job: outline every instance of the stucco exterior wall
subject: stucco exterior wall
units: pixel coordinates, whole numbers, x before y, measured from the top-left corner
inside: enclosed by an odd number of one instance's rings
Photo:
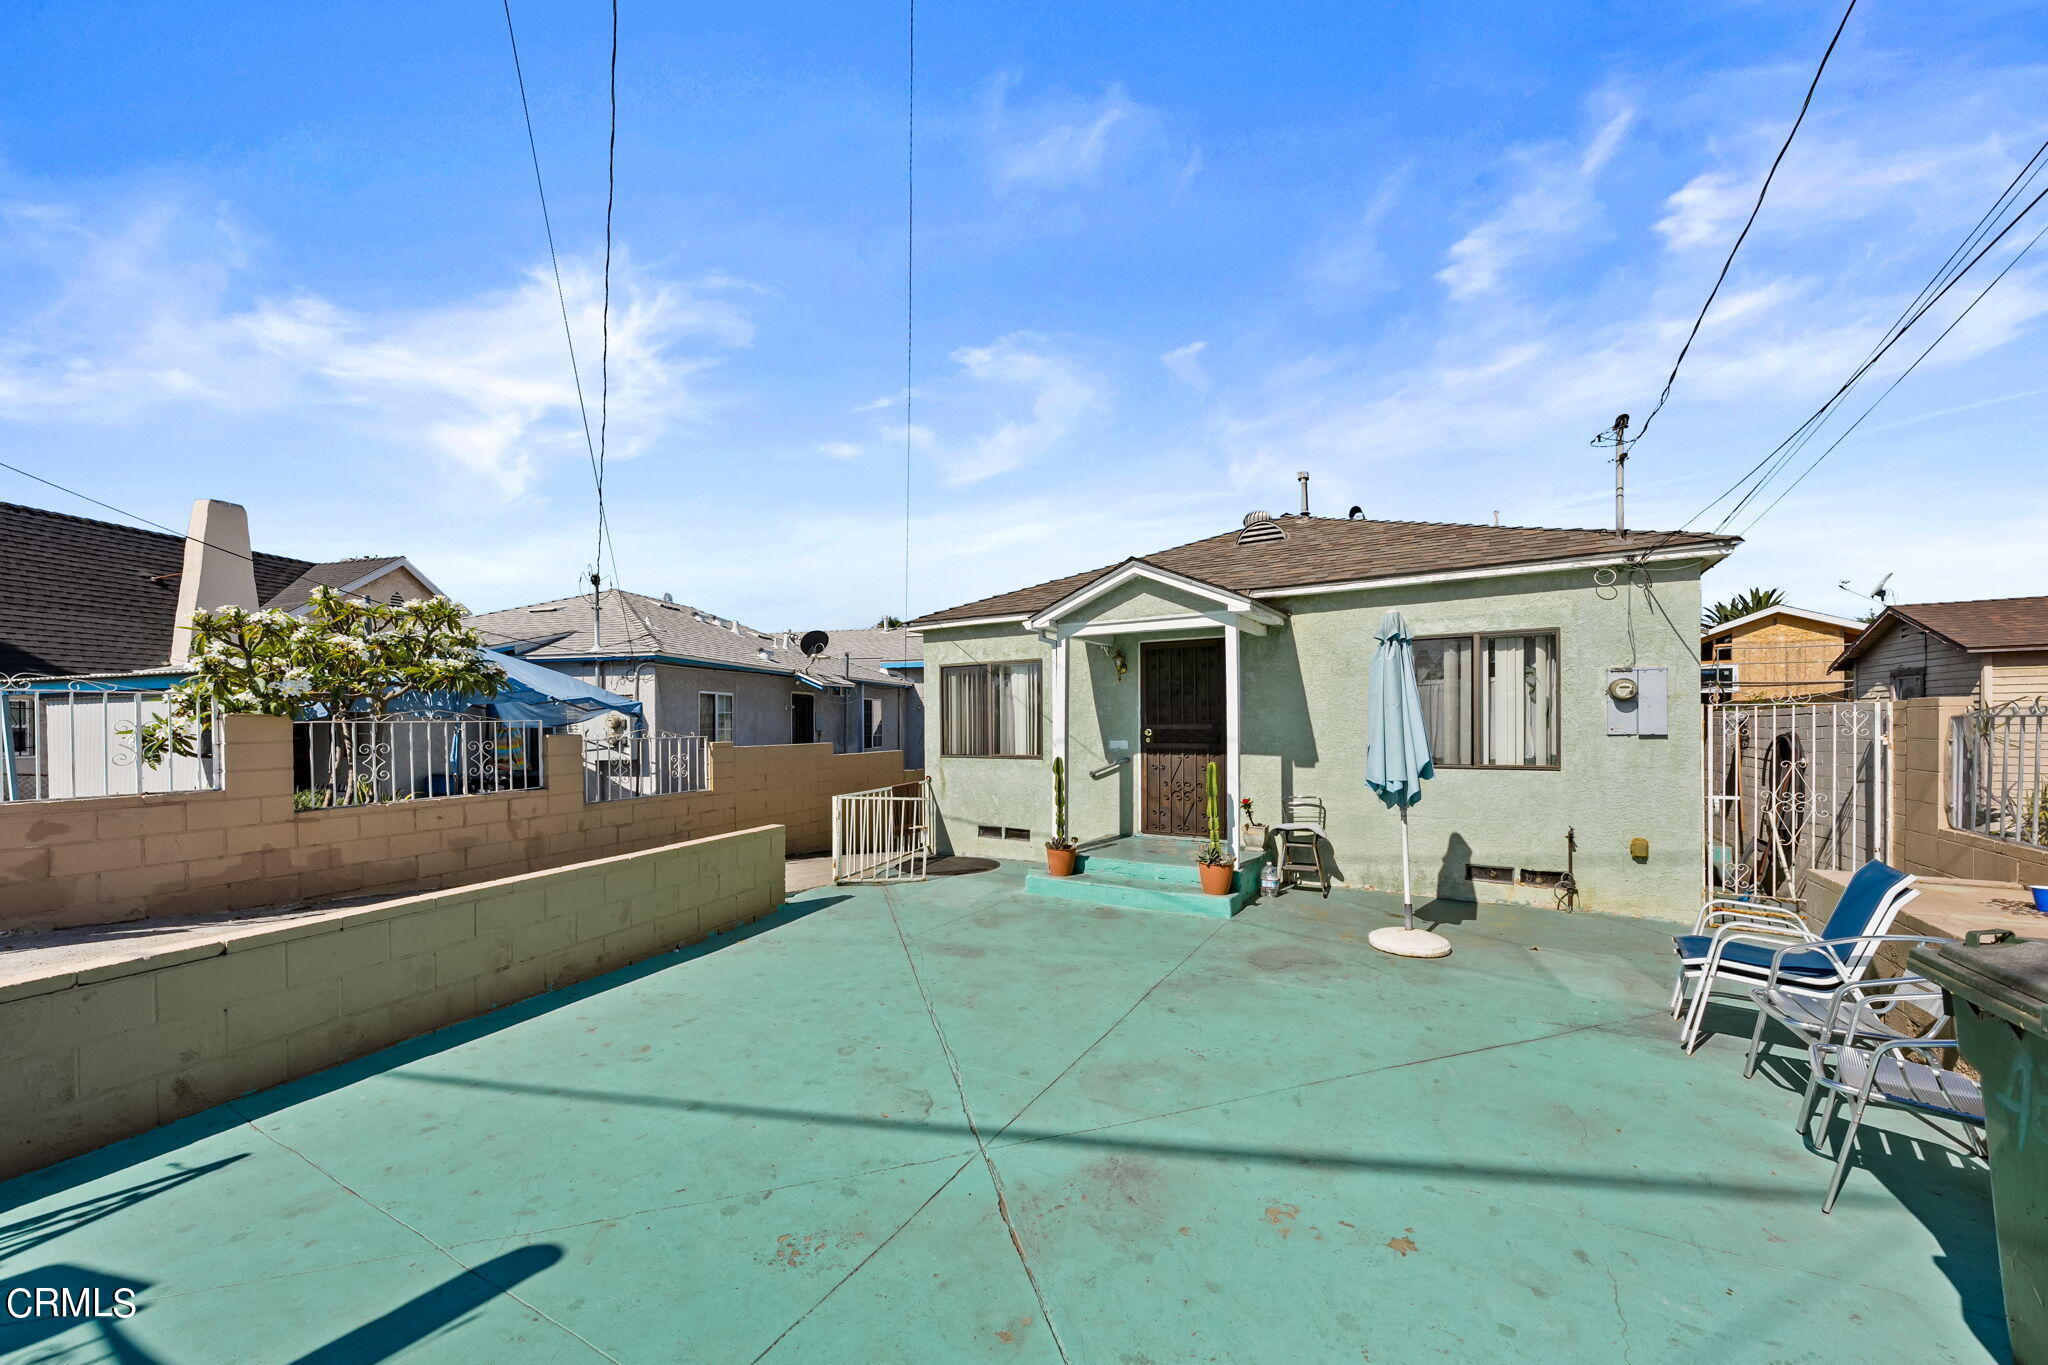
[[[1466,863],[1563,871],[1567,827],[1577,829],[1581,904],[1598,909],[1677,917],[1697,905],[1701,858],[1700,722],[1697,690],[1699,591],[1695,565],[1657,565],[1650,602],[1642,591],[1597,585],[1588,570],[1301,597],[1274,603],[1292,612],[1286,626],[1243,638],[1244,789],[1263,820],[1277,820],[1283,796],[1314,795],[1326,801],[1335,872],[1348,885],[1399,888],[1399,820],[1365,789],[1365,682],[1375,629],[1385,609],[1400,608],[1417,635],[1557,630],[1560,656],[1561,767],[1554,771],[1469,769],[1440,772],[1410,817],[1418,893],[1456,899],[1528,899],[1527,893],[1467,879]],[[1119,635],[1070,645],[1070,808],[1073,833],[1083,840],[1135,830],[1141,642],[1165,635]],[[1049,765],[1054,743],[1047,706],[1045,754],[1039,760],[947,758],[935,742],[927,758],[945,839],[958,852],[1000,857],[1036,857],[1051,817]],[[1670,733],[1662,737],[1607,736],[1604,688],[1609,666],[1668,668]],[[1039,658],[1051,687],[1050,647],[1013,626],[926,631],[926,663],[943,707],[939,669],[957,663]],[[1030,828],[1030,844],[980,838],[982,824]],[[1118,683],[1108,651],[1123,649],[1131,673]],[[1632,838],[1648,839],[1650,855],[1639,862],[1628,853]]]
[[[857,696],[843,698],[835,692],[810,688],[787,675],[660,663],[608,663],[602,666],[535,661],[642,702],[653,729],[675,735],[699,732],[699,693],[720,692],[733,696],[733,744],[744,746],[780,745],[795,742],[832,743],[835,752],[859,752],[860,731],[849,702],[857,703],[860,695],[881,701],[883,710],[882,739],[873,749],[904,749],[904,687],[869,685]],[[813,697],[813,735],[801,742],[792,737],[792,697],[800,691]]]

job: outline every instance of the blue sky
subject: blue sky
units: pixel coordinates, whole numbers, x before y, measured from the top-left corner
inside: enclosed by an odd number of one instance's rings
[[[1291,506],[1296,468],[1313,471],[1317,510],[1448,521],[1607,525],[1612,473],[1586,441],[1619,411],[1646,412],[1840,12],[1832,3],[922,6],[919,21],[917,286],[910,607],[925,611],[1233,527],[1247,509]],[[259,547],[313,557],[402,551],[478,610],[571,593],[592,557],[590,480],[497,0],[294,6],[68,1],[14,12],[0,97],[0,456],[173,526],[196,495],[247,503]],[[901,6],[755,4],[704,9],[623,1],[609,491],[622,580],[771,628],[863,624],[904,604],[904,13]],[[1631,475],[1633,524],[1680,524],[1826,398],[2048,131],[2048,19],[2037,5],[1869,2],[1855,16],[1769,204]],[[1710,593],[1779,582],[1804,604],[1850,615],[1863,604],[1833,586],[1891,574],[1906,600],[2048,592],[2046,243],[1708,581]],[[587,389],[595,393],[607,26],[602,3],[514,3]],[[0,499],[95,511],[0,470]]]

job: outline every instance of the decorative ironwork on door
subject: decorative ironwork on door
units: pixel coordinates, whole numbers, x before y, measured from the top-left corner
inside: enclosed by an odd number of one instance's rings
[[[1709,895],[1747,894],[1797,896],[1802,874],[1811,869],[1852,870],[1870,859],[1889,857],[1889,786],[1891,770],[1891,715],[1888,701],[1714,704],[1704,707],[1706,886]]]
[[[1206,764],[1221,761],[1224,738],[1222,641],[1210,639],[1147,643],[1142,652],[1141,828],[1147,833],[1198,837],[1206,834]]]

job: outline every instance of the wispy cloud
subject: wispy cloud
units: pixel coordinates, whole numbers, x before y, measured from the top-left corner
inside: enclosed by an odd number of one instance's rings
[[[929,451],[948,486],[972,485],[1061,453],[1089,419],[1106,409],[1108,395],[1071,359],[1056,352],[1042,336],[1017,332],[985,345],[958,349],[951,357],[958,369],[935,384],[931,404],[944,435],[927,435]]]
[[[1161,356],[1161,362],[1173,376],[1198,393],[1205,393],[1208,388],[1208,379],[1202,368],[1200,357],[1209,343],[1205,340],[1198,340],[1170,351]]]
[[[0,218],[0,248],[31,255],[45,265],[43,306],[0,331],[0,419],[123,423],[179,406],[240,414],[299,411],[356,427],[429,457],[508,498],[529,489],[541,463],[583,455],[584,431],[551,275],[538,268],[498,289],[439,305],[383,311],[352,309],[313,293],[246,296],[245,252],[224,216],[154,203],[104,225],[62,206],[10,206]],[[751,340],[751,325],[735,305],[705,288],[652,278],[627,259],[614,261],[611,330],[611,453],[628,459],[675,424],[702,414],[714,400],[701,383],[705,370]],[[591,266],[569,259],[562,271],[571,321],[579,337],[586,397],[595,405],[599,281]]]
[[[1056,91],[1020,98],[1021,76],[1007,72],[990,81],[984,101],[984,119],[990,176],[999,192],[1050,191],[1095,184],[1107,178],[1111,172],[1147,158],[1142,154],[1163,151],[1159,111],[1132,99],[1121,83],[1112,83],[1093,96]],[[1177,175],[1183,183],[1200,169],[1199,149],[1180,148],[1176,155]]]
[[[1454,300],[1469,300],[1495,291],[1512,270],[1561,242],[1585,242],[1587,230],[1597,221],[1599,206],[1596,190],[1597,179],[1619,149],[1636,116],[1633,107],[1624,106],[1610,112],[1583,148],[1574,150],[1553,145],[1515,149],[1510,158],[1517,187],[1501,207],[1449,247],[1446,265],[1436,274]]]

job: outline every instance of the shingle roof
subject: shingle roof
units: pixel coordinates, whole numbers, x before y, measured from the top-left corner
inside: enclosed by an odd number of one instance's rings
[[[596,657],[630,659],[659,655],[794,675],[802,671],[814,679],[900,685],[903,681],[856,659],[850,673],[842,665],[838,643],[818,661],[807,661],[787,635],[760,631],[687,605],[614,589],[602,592],[602,620],[597,622],[588,594],[472,616],[468,620],[492,645],[535,640],[547,641],[524,654],[536,660]],[[594,636],[601,626],[602,643]]]
[[[886,663],[922,662],[924,646],[921,637],[903,628],[868,628],[829,631],[828,658],[839,658],[850,653],[855,664],[864,663],[878,667]]]
[[[183,537],[14,504],[0,503],[0,675],[114,672],[164,665],[169,655],[184,548]],[[317,566],[313,562],[258,552],[252,556],[259,598],[268,599]]]
[[[1619,536],[1609,531],[1289,516],[1277,519],[1286,536],[1239,546],[1237,529],[1142,557],[1145,562],[1218,587],[1246,594],[1325,584],[1520,565],[1665,549],[1728,550],[1740,543],[1736,536],[1638,531]],[[928,614],[910,623],[914,628],[956,621],[1027,614],[1044,609],[1116,567],[1111,565]]]
[[[1885,632],[1900,623],[1914,625],[1967,651],[2048,649],[2048,596],[2023,597],[1889,606],[1860,636],[1850,642],[1834,666],[1838,668],[1859,656]]]
[[[323,586],[341,589],[405,561],[403,556],[368,556],[315,564],[273,597],[266,597],[264,606],[294,612],[306,603],[315,587]]]

